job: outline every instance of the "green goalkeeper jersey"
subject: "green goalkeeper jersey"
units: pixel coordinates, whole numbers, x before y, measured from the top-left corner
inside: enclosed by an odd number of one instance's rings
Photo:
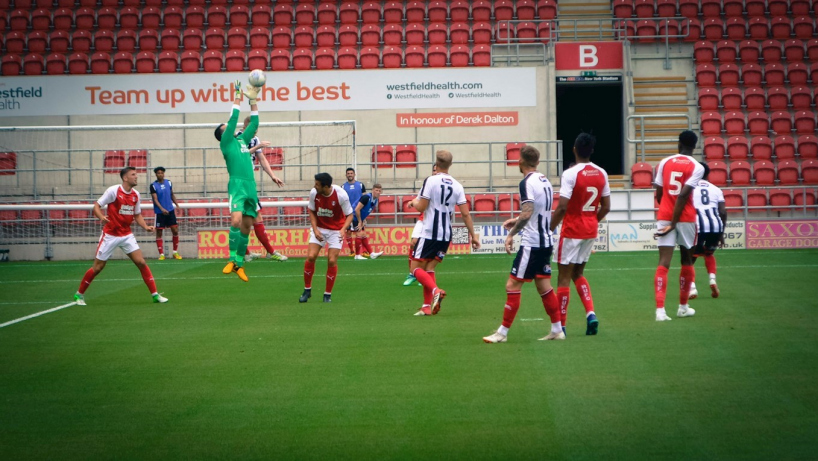
[[[230,179],[239,179],[253,181],[255,182],[254,168],[249,151],[248,144],[253,138],[257,131],[259,121],[257,112],[251,112],[250,123],[240,136],[234,136],[236,129],[240,113],[240,108],[234,105],[232,109],[231,116],[227,124],[220,142],[220,148],[226,163],[227,168]]]

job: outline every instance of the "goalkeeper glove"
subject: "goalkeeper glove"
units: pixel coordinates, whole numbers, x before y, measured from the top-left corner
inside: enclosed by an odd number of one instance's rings
[[[241,81],[237,80],[234,85],[234,99],[241,98],[242,94],[241,87]]]
[[[249,104],[252,105],[256,104],[258,98],[258,94],[262,88],[253,86],[249,86],[242,92],[248,99]]]

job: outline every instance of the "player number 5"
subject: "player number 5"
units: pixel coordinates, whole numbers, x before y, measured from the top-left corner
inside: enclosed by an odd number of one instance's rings
[[[670,173],[670,179],[669,177],[670,186],[670,190],[667,192],[671,195],[676,196],[680,194],[682,187],[682,183],[678,180],[683,174],[683,172],[677,172],[675,171]]]
[[[593,204],[597,197],[599,193],[597,188],[593,187],[587,187],[586,189],[587,193],[591,194],[591,195],[587,202],[583,205],[582,212],[592,212],[596,211],[596,207]]]

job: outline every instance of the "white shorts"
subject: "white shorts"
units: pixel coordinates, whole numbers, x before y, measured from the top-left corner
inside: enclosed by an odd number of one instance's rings
[[[696,223],[692,222],[679,222],[676,226],[675,230],[663,236],[658,237],[657,246],[662,247],[674,247],[678,245],[688,249],[692,249],[695,248],[697,232]],[[670,225],[670,221],[657,221],[657,230],[659,230]]]
[[[105,262],[109,259],[116,248],[121,248],[126,255],[140,249],[133,234],[131,234],[124,236],[114,236],[103,233],[100,238],[95,258]]]
[[[423,225],[423,221],[419,220],[418,220],[415,225],[412,232],[411,237],[413,239],[420,238],[422,235]]]
[[[310,229],[310,235],[309,244],[317,244],[324,248],[327,244],[329,249],[343,249],[343,242],[340,236],[340,230],[333,230],[318,228],[324,241],[319,241],[315,236],[312,229]]]
[[[592,252],[595,239],[583,239],[563,238],[561,235],[559,242],[559,246],[557,254],[557,261],[559,265],[580,264],[586,263],[589,259]]]

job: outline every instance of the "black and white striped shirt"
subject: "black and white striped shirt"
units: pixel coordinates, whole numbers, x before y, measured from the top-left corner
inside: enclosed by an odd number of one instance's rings
[[[418,196],[429,200],[428,208],[424,211],[423,226],[421,238],[439,241],[451,241],[452,235],[452,223],[454,216],[455,206],[465,204],[466,198],[462,185],[450,175],[443,173],[438,173],[425,179]]]
[[[553,246],[550,224],[552,214],[553,198],[553,187],[546,176],[536,171],[527,175],[519,184],[521,208],[524,203],[531,202],[534,206],[533,215],[520,233],[522,246],[534,248],[547,248]]]
[[[724,196],[721,189],[705,180],[700,180],[693,192],[693,200],[697,215],[697,227],[699,233],[724,233],[724,225],[718,211],[718,204],[725,202]]]

